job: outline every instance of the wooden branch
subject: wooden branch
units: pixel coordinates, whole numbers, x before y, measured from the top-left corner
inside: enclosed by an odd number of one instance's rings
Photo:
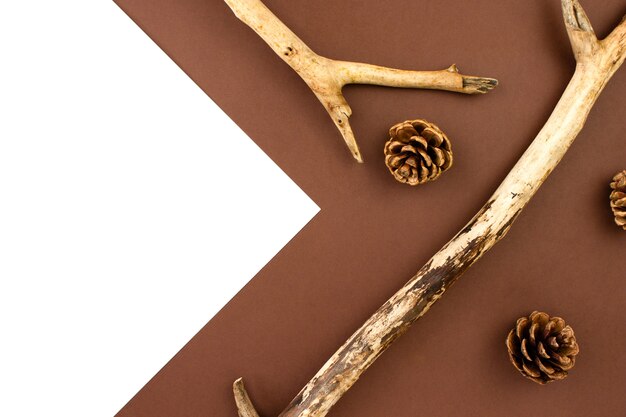
[[[350,84],[372,84],[392,87],[434,89],[470,94],[484,94],[497,86],[496,79],[461,75],[455,65],[441,71],[406,71],[367,64],[333,60],[320,56],[314,52],[272,13],[260,0],[225,0],[237,17],[249,26],[273,49],[275,53],[294,69],[307,84],[325,108],[343,137],[354,158],[359,162],[364,162],[349,121],[352,112],[342,93],[343,86]]]
[[[575,74],[545,126],[493,195],[472,220],[425,265],[418,273],[365,322],[330,359],[278,417],[323,417],[361,375],[379,356],[441,297],[457,278],[505,235],[521,211],[562,158],[582,128],[592,107],[611,77],[622,64],[626,56],[626,21],[622,22],[604,41],[598,41],[582,8],[577,0],[562,0],[563,13],[577,63]]]
[[[256,411],[244,386],[242,378],[238,378],[233,384],[233,391],[238,412],[239,417],[259,417],[259,415]]]

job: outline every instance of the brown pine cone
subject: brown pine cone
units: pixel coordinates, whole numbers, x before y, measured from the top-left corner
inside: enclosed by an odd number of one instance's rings
[[[610,196],[612,209],[615,217],[616,224],[626,230],[626,169],[616,175],[610,185],[612,190],[613,190]]]
[[[510,331],[506,340],[510,361],[523,375],[537,383],[544,384],[552,381],[564,379],[575,363],[575,357],[580,351],[572,328],[565,324],[564,320],[558,317],[551,317],[546,313],[534,311],[530,316],[518,319],[514,329]]]
[[[413,186],[437,179],[441,174],[452,166],[453,159],[450,141],[444,133],[435,125],[426,121],[419,120],[407,121],[394,125],[389,131],[390,138],[384,147],[385,163],[396,180]]]

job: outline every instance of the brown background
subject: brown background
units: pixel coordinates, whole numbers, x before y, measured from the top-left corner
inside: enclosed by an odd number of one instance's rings
[[[344,91],[354,111],[352,123],[367,162],[363,166],[355,163],[321,105],[298,76],[219,0],[118,0],[119,5],[175,60],[323,210],[119,413],[120,417],[167,417],[236,416],[229,384],[242,374],[262,416],[276,416],[343,341],[432,255],[480,208],[544,123],[570,77],[574,65],[557,0],[386,0],[301,1],[267,0],[266,4],[317,52],[332,57],[410,69],[440,69],[456,62],[463,72],[499,78],[501,85],[487,96],[471,97],[451,93],[355,86]],[[383,355],[331,412],[332,417],[495,416],[623,416],[626,412],[626,303],[625,254],[626,234],[613,224],[608,203],[608,179],[626,166],[626,140],[623,129],[626,100],[626,73],[621,70],[599,100],[582,135],[501,244],[473,267],[430,313]],[[577,366],[566,381],[541,388],[519,376],[507,360],[504,337],[516,318],[537,308],[564,317],[576,330],[582,349]],[[395,122],[420,116],[439,124],[453,141],[456,166],[434,184],[413,189],[396,183],[386,170],[381,154],[387,128]],[[585,5],[598,34],[605,36],[626,10],[623,0],[585,1]],[[247,180],[255,188],[254,174],[234,164],[235,174],[224,172],[224,181]],[[224,143],[224,156],[236,160],[236,149],[229,149],[228,138],[211,137]]]

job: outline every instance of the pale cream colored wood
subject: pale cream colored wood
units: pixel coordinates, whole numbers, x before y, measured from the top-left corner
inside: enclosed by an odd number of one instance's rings
[[[354,158],[359,162],[364,162],[349,121],[352,111],[342,94],[342,87],[348,84],[372,84],[392,87],[434,89],[470,94],[480,94],[488,92],[497,85],[496,79],[462,75],[455,65],[441,71],[407,71],[360,63],[332,60],[316,54],[269,10],[260,0],[225,0],[238,18],[254,30],[274,51],[282,59],[295,70],[307,84],[325,108],[343,137]]]
[[[248,394],[245,388],[242,378],[238,378],[233,384],[233,391],[239,417],[259,417],[259,415],[252,404]]]
[[[443,295],[459,276],[505,235],[519,214],[562,158],[582,128],[592,107],[612,76],[623,63],[626,56],[626,21],[622,21],[606,39],[598,41],[578,0],[562,0],[563,15],[577,64],[575,72],[563,95],[546,124],[494,194],[471,221],[449,242],[406,284],[361,326],[327,362],[278,417],[323,417],[374,361]]]

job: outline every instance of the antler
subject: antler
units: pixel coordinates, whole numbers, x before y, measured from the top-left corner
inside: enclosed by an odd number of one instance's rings
[[[325,108],[343,137],[354,158],[359,162],[364,162],[349,121],[352,111],[342,94],[342,87],[348,84],[370,84],[394,87],[432,89],[444,90],[469,94],[484,94],[497,86],[496,79],[461,75],[455,64],[441,71],[407,71],[360,63],[332,60],[316,54],[285,25],[259,0],[225,0],[237,17],[253,29],[274,51],[281,58],[295,70],[311,89]]]
[[[278,417],[323,417],[371,364],[400,336],[440,298],[459,276],[500,240],[504,237],[519,214],[562,158],[582,128],[592,107],[612,76],[622,64],[626,56],[626,19],[603,41],[598,40],[578,0],[562,0],[563,14],[577,64],[574,76],[545,126],[493,195],[473,219],[449,242],[406,284],[355,332],[300,392]],[[240,417],[257,417],[249,411],[242,412],[240,407]],[[246,393],[244,403],[237,399],[238,404],[250,405]]]

